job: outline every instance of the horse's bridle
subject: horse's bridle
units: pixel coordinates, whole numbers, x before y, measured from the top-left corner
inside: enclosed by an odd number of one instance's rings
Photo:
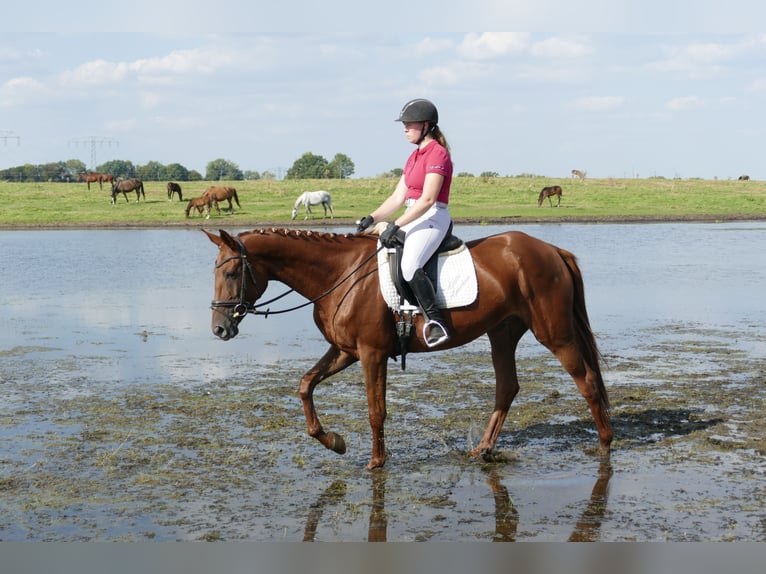
[[[239,237],[235,237],[240,249],[240,253],[229,257],[215,265],[216,270],[230,261],[239,259],[242,263],[242,273],[239,299],[217,300],[211,300],[211,309],[228,308],[233,308],[232,317],[238,324],[248,313],[268,315],[268,312],[257,312],[255,302],[250,303],[245,299],[246,283],[248,275],[254,286],[257,286],[257,281],[255,273],[247,258],[247,251],[243,243]],[[291,288],[290,290],[262,304],[267,304],[282,298],[294,290]]]
[[[237,235],[235,238],[239,246],[240,253],[229,257],[216,264],[215,269],[219,268],[230,261],[239,259],[242,263],[242,273],[239,299],[217,300],[211,300],[211,309],[233,308],[232,317],[238,324],[248,313],[268,317],[269,314],[280,314],[290,312],[312,304],[330,294],[352,276],[377,254],[383,247],[381,246],[335,285],[317,297],[304,303],[291,308],[275,311],[268,310],[259,312],[256,308],[256,302],[250,303],[245,298],[246,281],[249,274],[252,284],[257,287],[257,280],[253,269],[248,260],[246,247]],[[267,305],[284,297],[295,290],[291,289],[267,301],[261,303],[261,305]]]

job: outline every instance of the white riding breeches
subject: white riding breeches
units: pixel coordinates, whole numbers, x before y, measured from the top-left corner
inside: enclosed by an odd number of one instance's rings
[[[446,235],[452,219],[446,204],[437,202],[429,210],[416,220],[402,227],[406,238],[404,245],[401,264],[403,280],[410,281],[414,275],[416,270],[423,267],[436,250]]]

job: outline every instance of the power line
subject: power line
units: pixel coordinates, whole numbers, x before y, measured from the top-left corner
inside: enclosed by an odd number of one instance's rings
[[[14,131],[6,130],[0,130],[0,139],[3,139],[4,145],[7,146],[8,140],[16,140],[17,146],[20,145],[20,136],[15,135]]]
[[[110,148],[113,144],[119,147],[119,142],[115,138],[92,136],[85,136],[87,137],[73,138],[69,140],[69,144],[78,147],[81,145],[89,145],[91,152],[91,164],[90,169],[95,170],[97,164],[96,155],[97,147],[103,147],[107,144]]]

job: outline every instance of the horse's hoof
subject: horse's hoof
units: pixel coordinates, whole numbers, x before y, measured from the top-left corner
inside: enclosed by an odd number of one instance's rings
[[[341,436],[334,432],[330,432],[327,436],[331,439],[330,444],[331,450],[339,454],[345,454],[346,450],[346,444],[344,440]]]

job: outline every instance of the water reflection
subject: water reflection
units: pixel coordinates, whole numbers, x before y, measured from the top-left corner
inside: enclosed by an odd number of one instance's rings
[[[598,468],[597,477],[583,511],[579,516],[568,539],[569,542],[597,542],[600,538],[601,525],[607,509],[609,482],[613,474],[612,464],[608,457],[602,457]],[[486,476],[486,481],[494,501],[494,532],[491,539],[494,542],[516,542],[519,525],[524,519],[514,505],[508,489],[502,482],[500,468],[489,465],[481,468]],[[368,542],[387,542],[389,519],[385,508],[386,484],[390,478],[387,469],[377,469],[370,473],[370,511],[367,538]],[[332,482],[310,507],[305,524],[303,541],[315,541],[323,516],[342,505],[347,493],[347,484],[340,479]]]

